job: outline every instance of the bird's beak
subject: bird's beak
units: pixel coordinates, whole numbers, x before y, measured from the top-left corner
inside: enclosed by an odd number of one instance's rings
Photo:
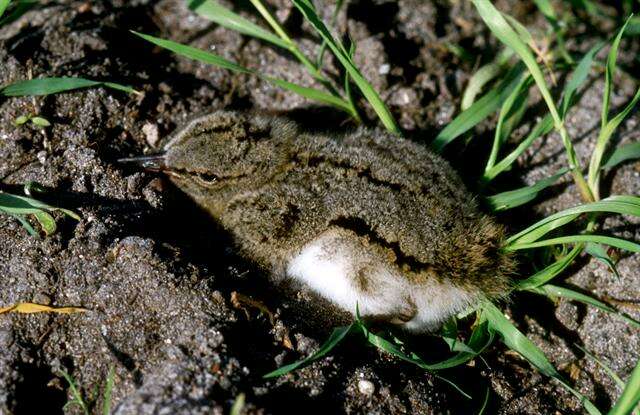
[[[134,157],[117,159],[118,163],[127,164],[134,164],[139,166],[147,170],[154,171],[162,171],[166,169],[165,162],[165,153],[161,153],[157,154],[153,154]]]

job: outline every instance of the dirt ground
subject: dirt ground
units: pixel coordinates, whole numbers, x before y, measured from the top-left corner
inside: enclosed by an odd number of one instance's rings
[[[265,381],[261,375],[311,353],[330,332],[321,306],[308,307],[314,300],[309,293],[269,286],[265,277],[237,256],[211,220],[158,175],[117,164],[117,158],[153,151],[157,141],[191,116],[220,108],[258,108],[271,111],[295,111],[308,122],[334,120],[339,129],[344,115],[316,108],[303,99],[253,78],[173,56],[134,37],[128,29],[154,34],[209,50],[274,76],[312,86],[313,80],[290,56],[192,15],[180,0],[105,2],[53,1],[0,29],[0,86],[32,76],[79,76],[128,84],[143,92],[141,97],[101,88],[37,98],[0,98],[0,190],[18,192],[27,181],[36,181],[53,190],[47,200],[81,213],[81,221],[58,217],[59,232],[45,239],[31,238],[15,219],[0,215],[0,306],[29,301],[43,304],[83,306],[91,311],[80,314],[0,315],[0,414],[27,414],[46,407],[47,413],[79,413],[77,406],[63,407],[70,394],[59,370],[70,372],[87,396],[103,385],[110,366],[116,367],[112,409],[118,414],[227,414],[239,393],[246,394],[246,414],[321,413],[411,414],[477,413],[489,388],[489,413],[514,414],[583,413],[579,401],[498,343],[472,364],[443,373],[473,395],[472,402],[432,375],[364,345],[356,336],[326,358],[285,377]],[[464,87],[475,65],[459,59],[445,47],[447,42],[494,54],[497,46],[468,1],[353,0],[338,20],[338,29],[347,29],[358,44],[356,61],[388,104],[410,138],[427,142],[456,114]],[[599,408],[608,408],[621,392],[605,373],[576,346],[583,345],[625,379],[640,356],[640,333],[608,314],[564,300],[556,304],[534,295],[517,295],[507,307],[510,317]],[[602,265],[581,257],[564,282],[612,301],[631,316],[640,317],[640,258],[628,255],[619,262],[620,280]],[[532,183],[558,170],[566,162],[559,138],[552,134],[529,151],[496,190]],[[570,133],[584,162],[588,159],[596,138],[603,85],[601,74],[596,74],[570,116]],[[533,211],[529,205],[499,219],[515,230],[534,219],[580,202],[575,188],[569,182],[557,185]],[[287,0],[269,2],[290,33],[312,53],[319,43]],[[488,139],[452,147],[445,155],[473,182],[478,151],[487,149]],[[628,163],[606,177],[612,193],[640,194],[640,163]],[[584,50],[597,38],[610,36],[611,27],[578,26],[571,50]],[[511,7],[499,4],[529,26],[545,28],[542,16],[527,2]],[[443,344],[424,335],[409,341],[428,360],[442,358]],[[614,217],[605,223],[616,235],[640,240],[637,222]],[[274,314],[272,320],[255,308],[237,309],[232,302],[233,291],[263,302]],[[616,142],[640,140],[636,112],[620,127]],[[23,114],[39,114],[53,123],[46,129],[12,125]],[[621,81],[612,103],[616,109],[633,93],[633,82]],[[625,40],[621,62],[633,66],[639,44]],[[315,3],[328,19],[334,3],[324,0]]]

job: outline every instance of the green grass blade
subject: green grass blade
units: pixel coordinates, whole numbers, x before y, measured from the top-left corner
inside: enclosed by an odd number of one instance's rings
[[[616,148],[606,160],[606,162],[602,165],[602,169],[610,169],[626,161],[635,159],[640,158],[640,142],[633,142],[635,143],[630,143],[617,148]]]
[[[301,86],[287,81],[262,75],[262,78],[280,87],[291,91],[309,99],[336,107],[348,113],[357,118],[353,113],[354,110],[352,106],[340,98],[320,90],[314,88]]]
[[[582,252],[583,246],[581,245],[576,245],[565,255],[532,276],[516,283],[516,290],[523,290],[532,289],[547,283],[564,271],[568,266],[572,264],[575,258]]]
[[[511,323],[496,306],[487,301],[482,307],[482,314],[487,319],[490,329],[495,331],[509,348],[520,354],[543,374],[552,377],[559,377],[559,374],[555,368],[549,361],[541,350],[534,344]]]
[[[284,49],[289,49],[289,45],[279,37],[272,33],[253,23],[247,19],[220,5],[217,1],[211,0],[188,0],[188,7],[197,14],[222,26],[246,35],[264,40],[268,42]]]
[[[336,0],[334,11],[333,11],[330,23],[331,26],[335,26],[336,21],[339,13],[343,6],[346,2],[343,0]],[[316,61],[316,66],[320,69],[323,65],[324,57],[325,51],[326,53],[327,43],[324,39],[320,47]],[[353,54],[350,49],[350,56],[353,57]],[[355,43],[351,42],[351,46],[353,47]]]
[[[54,77],[50,78],[44,78],[21,81],[11,84],[0,89],[0,94],[7,96],[37,96],[53,94],[61,92],[96,86],[104,86],[130,93],[140,93],[132,88],[114,83],[97,81],[81,78],[63,77],[57,78]]]
[[[640,361],[638,361],[627,382],[622,394],[614,406],[608,414],[611,415],[627,415],[633,411],[640,401]]]
[[[560,115],[563,120],[566,118],[567,113],[573,102],[574,97],[577,90],[584,82],[587,78],[592,68],[595,56],[599,50],[603,47],[604,42],[599,42],[594,46],[583,56],[574,70],[564,88],[562,102],[560,106]]]
[[[604,128],[608,121],[608,114],[610,110],[610,99],[613,86],[613,81],[615,73],[619,46],[623,34],[629,22],[630,18],[628,18],[622,28],[618,32],[612,43],[607,59],[605,70],[605,87],[603,95],[603,102],[601,111],[601,128]]]
[[[203,50],[168,40],[141,33],[134,31],[130,31],[134,34],[149,42],[180,55],[191,59],[210,64],[229,70],[242,73],[253,74],[254,72],[240,65],[216,55]]]
[[[301,360],[284,366],[264,375],[263,378],[271,378],[280,376],[307,365],[323,357],[339,344],[353,329],[356,325],[350,324],[352,325],[335,328],[329,337],[321,347],[315,352],[309,356]]]
[[[486,388],[485,396],[483,400],[483,403],[481,407],[478,412],[478,415],[484,415],[485,412],[489,402],[491,388],[489,387]]]
[[[545,17],[548,20],[557,21],[557,17],[555,12],[551,4],[548,0],[533,0],[533,1],[536,5],[540,11]]]
[[[568,169],[566,167],[554,175],[545,179],[539,181],[533,185],[514,190],[501,193],[487,197],[487,201],[493,211],[502,211],[514,208],[527,203],[533,200],[538,196],[540,192],[552,185],[562,176],[567,173]]]
[[[0,192],[0,208],[14,214],[32,214],[36,211],[44,210],[53,211],[58,210],[75,219],[80,220],[79,216],[73,212],[66,209],[61,208],[49,205],[45,203],[29,197],[15,195],[3,192]]]
[[[520,121],[526,109],[529,92],[529,88],[531,84],[531,77],[524,77],[506,99],[502,105],[500,110],[496,127],[491,151],[484,171],[490,170],[495,165],[498,155],[500,149],[510,134]]]
[[[112,393],[114,384],[115,376],[115,366],[111,365],[108,373],[104,392],[103,397],[103,415],[111,415]]]
[[[382,350],[407,362],[414,364],[423,369],[429,371],[444,369],[445,367],[438,364],[433,365],[425,363],[423,360],[413,353],[409,356],[401,351],[397,346],[380,336],[371,332],[361,325],[367,341],[372,345]],[[471,396],[463,390],[456,384],[450,380],[435,373],[431,373],[439,379],[442,380],[450,385],[468,399],[471,399]]]
[[[327,104],[331,105],[351,114],[352,109],[348,103],[340,98],[315,88],[305,87],[286,81],[268,76],[264,76],[257,72],[209,52],[168,40],[136,32],[132,33],[156,45],[171,51],[179,55],[202,62],[214,65],[232,71],[258,76],[282,88],[289,90],[307,98]]]
[[[634,107],[640,99],[640,87],[634,96],[624,109],[610,120],[608,119],[610,108],[610,97],[613,86],[613,78],[615,73],[618,49],[623,34],[629,22],[628,18],[615,38],[608,56],[605,71],[605,89],[603,97],[603,102],[601,118],[601,127],[593,153],[589,164],[588,177],[588,182],[592,192],[597,198],[599,195],[599,187],[601,166],[604,155],[611,137],[618,127]]]
[[[541,220],[512,236],[506,240],[506,246],[519,242],[533,242],[550,231],[570,222],[582,214],[586,213],[605,212],[609,213],[626,214],[640,217],[640,198],[633,196],[622,196],[618,195],[607,198],[600,201],[576,206],[551,215]]]
[[[600,411],[583,395],[568,385],[566,382],[540,349],[511,323],[497,307],[489,302],[485,302],[482,307],[482,313],[488,321],[490,329],[495,331],[498,334],[505,345],[518,353],[533,365],[538,371],[547,376],[554,378],[564,387],[580,400],[582,404],[589,414],[594,415],[599,415]]]
[[[23,226],[32,237],[38,237],[39,235],[31,225],[25,218],[23,215],[18,215],[7,212],[3,209],[0,206],[0,211],[13,217],[20,222],[22,226]]]
[[[524,140],[507,156],[484,173],[481,179],[481,183],[485,184],[490,181],[509,168],[517,159],[522,154],[523,154],[535,139],[548,133],[554,128],[552,114],[547,114],[543,119],[539,121]],[[564,120],[568,111],[573,104],[576,91],[582,85],[589,75],[595,55],[601,48],[604,43],[600,42],[589,50],[581,59],[571,75],[569,82],[567,82],[564,88],[562,101],[560,105],[561,109],[561,118]]]
[[[106,82],[101,82],[101,85],[112,89],[132,94],[138,95],[142,95],[143,93],[134,89],[132,87],[112,82],[110,82],[104,81]]]
[[[242,415],[245,404],[245,400],[246,398],[244,393],[239,393],[236,397],[232,406],[229,413],[231,415]]]
[[[640,244],[618,238],[601,235],[593,235],[572,235],[553,238],[530,243],[517,243],[504,248],[508,251],[513,251],[527,249],[531,249],[540,247],[571,243],[575,243],[592,242],[605,244],[632,252],[640,252]]]
[[[31,225],[25,220],[24,216],[30,214],[34,216],[47,236],[54,233],[56,229],[55,219],[47,212],[58,211],[79,221],[80,217],[75,213],[69,210],[49,205],[32,198],[0,192],[0,213],[4,213],[12,216],[18,220],[33,237],[38,235]]]
[[[523,154],[535,139],[548,133],[553,129],[553,119],[550,114],[548,114],[539,121],[524,140],[515,149],[489,170],[485,172],[481,180],[482,183],[486,183],[492,180],[504,171],[511,167],[520,155]]]
[[[496,37],[503,43],[508,46],[516,52],[527,67],[531,75],[534,79],[551,113],[555,123],[559,127],[561,124],[561,120],[553,99],[547,85],[543,74],[526,42],[521,38],[498,10],[493,6],[489,0],[472,0],[482,19]]]
[[[616,384],[618,386],[622,389],[625,387],[625,384],[619,376],[607,365],[593,354],[579,344],[574,345],[586,354],[588,357],[599,365]]]
[[[468,131],[497,110],[521,81],[523,75],[524,69],[522,65],[518,64],[513,67],[505,77],[505,79],[475,102],[467,109],[462,112],[438,134],[431,144],[432,149],[437,152],[441,152],[443,148],[456,138]]]
[[[584,251],[593,257],[597,260],[605,264],[619,280],[620,276],[617,270],[616,265],[612,258],[609,255],[603,245],[595,243],[587,243]]]
[[[32,8],[39,4],[39,0],[17,0],[11,4],[11,0],[0,0],[0,2],[6,1],[5,9],[0,14],[0,26],[7,24],[16,20]],[[9,9],[6,7],[10,5],[13,6],[10,12],[3,17],[4,12]]]
[[[463,111],[469,108],[473,103],[477,95],[481,92],[485,85],[495,78],[507,69],[507,64],[510,58],[513,54],[513,50],[506,48],[499,53],[493,61],[481,67],[471,76],[463,94],[461,102],[461,110]]]
[[[51,234],[55,233],[56,229],[56,224],[54,218],[48,213],[44,211],[39,210],[35,212],[34,211],[33,215],[36,219],[47,236],[51,235]]]
[[[68,383],[73,399],[70,403],[74,403],[80,406],[82,410],[85,415],[89,415],[89,410],[73,378],[64,370],[60,370],[60,373]]]
[[[544,295],[551,298],[556,298],[560,297],[590,305],[604,311],[615,315],[623,320],[635,328],[640,328],[640,322],[608,305],[607,304],[588,295],[570,289],[549,284],[547,284],[536,288],[528,290],[536,293]]]
[[[514,50],[527,67],[537,86],[553,118],[555,127],[562,139],[574,180],[582,196],[585,201],[593,201],[594,197],[589,186],[583,177],[578,158],[565,126],[545,80],[544,75],[530,49],[498,10],[493,6],[489,0],[472,0],[482,19],[496,37],[502,42]]]
[[[9,4],[11,0],[0,0],[0,17],[1,19],[3,15],[9,5]]]
[[[343,45],[335,40],[325,25],[318,16],[314,5],[308,0],[292,0],[295,6],[301,11],[305,18],[314,28],[326,43],[341,64],[349,74],[353,81],[359,88],[362,93],[377,114],[385,128],[391,132],[397,134],[401,134],[400,130],[396,123],[394,118],[378,94],[371,85],[362,75],[349,56],[348,52]]]
[[[47,95],[72,90],[100,85],[100,82],[81,78],[70,78],[64,77],[62,78],[43,78],[16,82],[3,88],[0,93],[6,96],[34,96]]]

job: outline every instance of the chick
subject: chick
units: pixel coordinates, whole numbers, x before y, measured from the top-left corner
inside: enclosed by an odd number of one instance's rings
[[[301,282],[342,309],[354,313],[357,305],[363,317],[392,323],[414,332],[433,331],[453,315],[485,298],[496,298],[508,293],[514,261],[500,249],[504,228],[479,210],[475,201],[455,172],[445,160],[417,144],[382,131],[362,128],[343,134],[306,133],[303,127],[283,117],[247,112],[218,111],[195,119],[166,139],[160,156],[140,159],[167,174],[170,180],[208,212],[230,233],[239,252],[277,278],[290,278]]]

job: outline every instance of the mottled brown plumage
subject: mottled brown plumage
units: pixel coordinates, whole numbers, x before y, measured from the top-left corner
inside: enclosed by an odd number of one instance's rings
[[[416,330],[432,329],[449,316],[481,298],[501,296],[507,291],[514,262],[499,249],[504,229],[479,210],[473,196],[468,192],[458,176],[445,160],[419,145],[381,131],[362,128],[345,134],[312,134],[286,118],[258,114],[220,111],[194,120],[165,141],[163,169],[174,183],[189,195],[231,233],[240,252],[277,276],[288,275],[307,283],[321,294],[345,308],[358,303],[363,314],[403,323],[414,321],[405,327]],[[431,307],[429,312],[417,320],[421,307]],[[324,271],[338,279],[324,281]]]

